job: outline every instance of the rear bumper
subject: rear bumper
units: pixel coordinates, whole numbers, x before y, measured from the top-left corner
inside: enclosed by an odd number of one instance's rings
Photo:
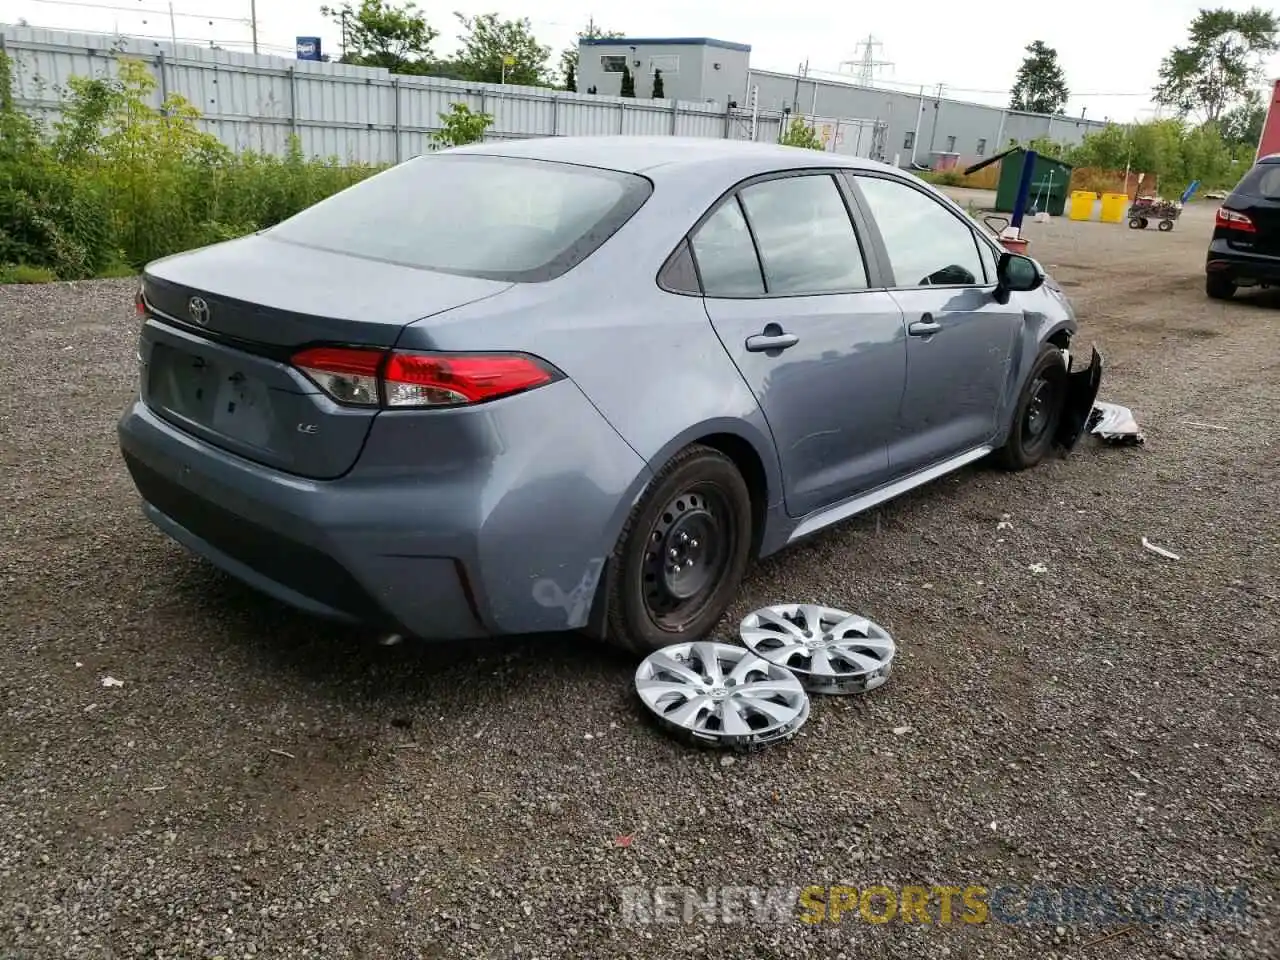
[[[117,424],[121,452],[150,520],[173,539],[254,588],[308,613],[430,639],[462,639],[493,635],[575,629],[586,625],[595,585],[634,495],[649,476],[644,464],[589,405],[572,383],[561,383],[525,395],[520,403],[494,405],[484,416],[497,442],[494,455],[459,471],[381,467],[405,441],[405,419],[378,417],[357,468],[340,480],[308,480],[255,464],[176,429],[136,400]]]
[[[1231,248],[1225,240],[1214,239],[1210,245],[1206,259],[1206,275],[1225,277],[1235,282],[1256,282],[1270,284],[1280,284],[1280,257],[1248,253]]]

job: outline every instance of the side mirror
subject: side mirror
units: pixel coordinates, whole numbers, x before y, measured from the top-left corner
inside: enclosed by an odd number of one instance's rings
[[[1035,290],[1043,284],[1045,277],[1035,261],[1028,257],[1006,251],[1000,257],[997,267],[998,289],[1007,292],[1023,292]]]

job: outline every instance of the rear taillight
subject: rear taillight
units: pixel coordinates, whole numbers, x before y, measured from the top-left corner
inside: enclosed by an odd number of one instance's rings
[[[538,359],[520,354],[438,354],[337,347],[314,347],[301,351],[292,358],[292,364],[317,384],[326,394],[339,403],[362,406],[381,406],[394,409],[423,408],[476,404],[541,386],[559,379],[563,375]]]
[[[1215,221],[1216,227],[1239,232],[1256,233],[1256,227],[1251,218],[1240,212],[1223,207],[1217,210]]]
[[[144,318],[146,314],[146,304],[142,286],[140,285],[137,290],[135,297],[135,313],[138,318]]]

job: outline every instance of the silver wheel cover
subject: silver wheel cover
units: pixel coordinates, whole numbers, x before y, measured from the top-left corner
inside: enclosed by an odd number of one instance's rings
[[[677,643],[650,654],[637,668],[635,683],[640,698],[666,728],[682,737],[709,745],[750,750],[792,737],[809,717],[809,700],[800,681],[783,667],[757,656],[741,646],[712,641]]]
[[[849,694],[871,691],[888,680],[896,648],[893,639],[883,628],[868,619],[845,611],[813,604],[783,604],[760,609],[745,617],[740,627],[742,639],[749,649],[760,657],[790,670],[811,693]]]

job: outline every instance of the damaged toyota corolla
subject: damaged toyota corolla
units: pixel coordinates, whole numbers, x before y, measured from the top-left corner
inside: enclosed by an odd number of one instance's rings
[[[266,231],[150,263],[138,290],[140,391],[118,423],[121,452],[151,521],[173,539],[254,587],[302,610],[422,639],[586,630],[638,652],[709,634],[732,599],[749,562],[989,455],[1008,469],[1025,469],[1078,439],[1097,395],[1101,358],[1072,373],[1068,350],[1077,325],[1065,296],[1034,260],[1004,251],[944,194],[893,167],[829,153],[712,139],[598,137],[541,139],[468,146],[412,159],[331,197]]]

